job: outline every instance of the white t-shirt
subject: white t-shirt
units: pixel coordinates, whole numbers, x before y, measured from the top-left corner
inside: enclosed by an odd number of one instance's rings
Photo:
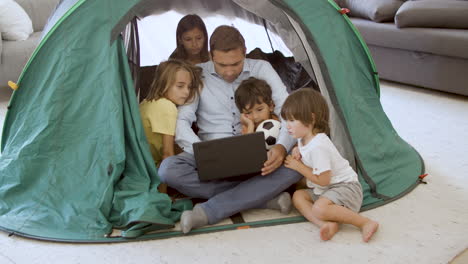
[[[331,179],[330,184],[358,181],[358,177],[356,173],[349,164],[347,160],[343,158],[327,135],[323,133],[319,133],[307,144],[303,146],[300,139],[298,141],[299,150],[301,154],[303,163],[312,169],[313,174],[318,175],[325,171],[331,170]],[[307,179],[307,186],[314,189],[314,193],[319,195],[328,188],[314,183]]]

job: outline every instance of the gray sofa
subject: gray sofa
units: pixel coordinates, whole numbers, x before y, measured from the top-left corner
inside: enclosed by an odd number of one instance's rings
[[[29,38],[23,41],[13,41],[3,40],[0,35],[0,88],[8,87],[7,82],[10,80],[14,82],[17,82],[22,70],[38,44],[41,37],[42,31],[49,17],[55,8],[59,1],[60,0],[15,0],[26,12],[32,21],[34,32],[29,37]]]
[[[343,7],[349,7],[351,20],[360,32],[368,46],[376,65],[380,78],[387,80],[449,92],[468,96],[468,1],[442,0],[399,1],[395,0],[336,0],[337,4]],[[363,9],[364,3],[368,9]],[[374,5],[373,9],[368,7]]]

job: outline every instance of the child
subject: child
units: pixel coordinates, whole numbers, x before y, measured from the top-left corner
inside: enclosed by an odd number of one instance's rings
[[[286,157],[285,166],[297,171],[306,178],[309,189],[297,190],[293,195],[293,205],[310,221],[320,227],[320,236],[322,240],[330,240],[338,230],[338,223],[344,223],[351,224],[361,229],[363,241],[367,243],[378,228],[378,223],[358,214],[363,200],[362,188],[358,180],[358,176],[350,166],[348,161],[342,157],[327,135],[329,130],[328,124],[329,112],[326,102],[320,93],[310,88],[305,88],[295,91],[286,99],[281,111],[281,117],[287,121],[287,130],[293,137],[298,139],[298,147],[293,148],[293,154]]]
[[[258,79],[254,77],[251,77],[241,82],[241,83],[235,92],[235,102],[237,107],[241,113],[242,134],[253,133],[258,125],[262,122],[268,119],[273,119],[277,120],[279,119],[274,113],[274,103],[272,99],[272,92],[271,88],[266,81]]]
[[[210,54],[208,50],[208,36],[205,24],[199,15],[194,14],[190,14],[183,17],[178,23],[176,31],[176,40],[177,46],[169,58],[172,59],[177,59],[184,60],[194,65],[197,64],[206,62],[210,60]]]
[[[235,92],[235,102],[237,107],[241,113],[242,134],[253,133],[259,124],[268,119],[280,120],[274,112],[274,103],[272,97],[272,92],[271,88],[266,81],[252,77],[251,77],[243,81],[242,81]],[[292,208],[291,199],[289,192],[283,192],[272,200],[267,203],[266,208],[273,209],[279,209],[284,214],[289,214]]]
[[[169,60],[162,63],[158,66],[149,92],[147,96],[140,105],[140,111],[146,136],[150,146],[150,150],[157,167],[163,159],[175,154],[174,145],[174,138],[178,111],[176,107],[192,101],[198,93],[202,85],[199,68],[191,65],[189,63],[178,60]]]

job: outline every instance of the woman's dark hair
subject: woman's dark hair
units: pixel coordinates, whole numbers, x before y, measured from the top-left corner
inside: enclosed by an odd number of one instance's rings
[[[184,33],[196,28],[203,32],[204,38],[204,42],[203,47],[200,53],[201,62],[206,62],[210,60],[208,49],[208,36],[207,32],[206,27],[203,21],[198,15],[194,14],[190,14],[183,17],[179,22],[176,31],[176,42],[177,46],[173,53],[168,58],[173,59],[187,60],[187,53],[185,50],[181,40]]]

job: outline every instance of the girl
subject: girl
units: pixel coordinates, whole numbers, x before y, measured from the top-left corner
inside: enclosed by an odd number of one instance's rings
[[[140,111],[146,136],[149,143],[151,152],[156,165],[159,166],[160,162],[164,159],[175,154],[174,147],[174,139],[177,116],[178,111],[176,107],[192,101],[198,93],[202,85],[200,77],[200,69],[185,62],[177,60],[169,60],[161,63],[157,68],[149,93],[140,105]]]
[[[183,17],[179,22],[176,31],[176,40],[177,46],[173,53],[168,57],[171,59],[178,59],[187,61],[192,64],[196,64],[206,62],[210,60],[208,49],[208,36],[207,32],[206,27],[203,21],[199,16],[194,14],[190,14]]]
[[[326,102],[320,93],[310,88],[303,88],[293,93],[286,99],[281,111],[282,118],[286,120],[288,132],[294,137],[298,139],[298,146],[293,149],[293,154],[286,157],[285,166],[298,172],[306,178],[309,189],[297,190],[293,195],[293,205],[310,221],[320,227],[320,236],[322,240],[330,240],[338,230],[338,223],[344,223],[351,224],[361,229],[363,242],[368,242],[378,228],[378,223],[358,214],[363,200],[362,188],[356,173],[349,164],[340,154],[327,135],[329,131],[328,121],[329,117],[329,112]]]

